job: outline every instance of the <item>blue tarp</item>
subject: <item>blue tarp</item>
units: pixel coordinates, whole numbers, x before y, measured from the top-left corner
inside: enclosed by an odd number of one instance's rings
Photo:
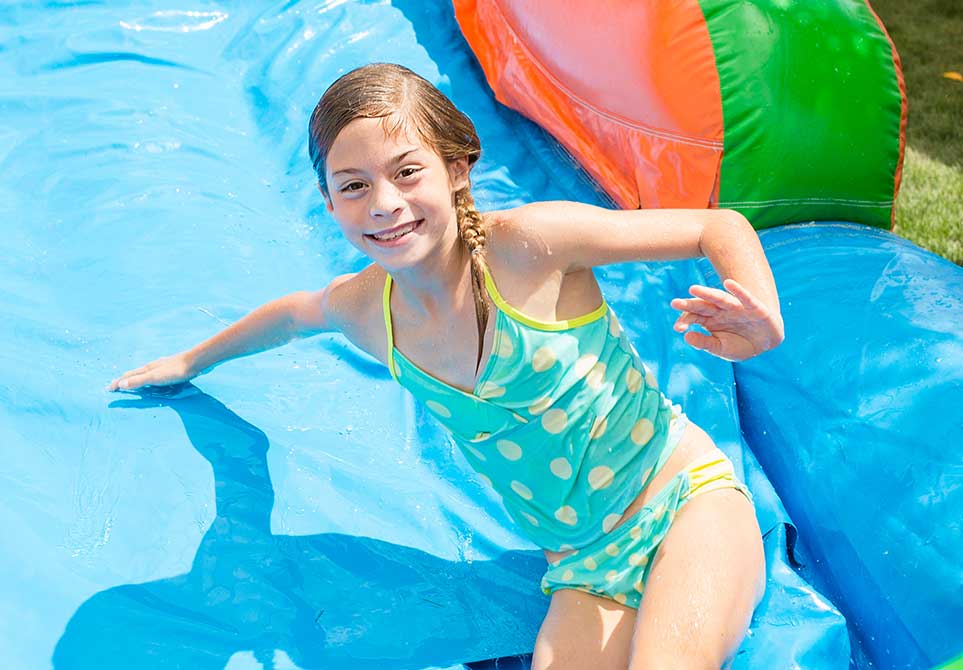
[[[219,2],[188,10],[153,1],[52,3],[0,7],[0,251],[0,305],[7,327],[0,330],[0,640],[7,666],[24,670],[47,668],[460,668],[466,663],[529,653],[549,600],[537,589],[545,559],[514,527],[436,423],[375,361],[332,333],[220,366],[194,383],[145,396],[107,394],[102,387],[121,372],[204,340],[262,303],[295,290],[320,288],[336,275],[366,265],[325,214],[306,153],[306,119],[324,88],[342,72],[367,61],[400,61],[439,85],[477,124],[485,152],[474,172],[476,202],[485,210],[549,198],[605,202],[570,159],[540,130],[493,100],[445,2]],[[605,295],[667,394],[718,441],[755,494],[767,552],[769,586],[733,667],[840,668],[865,664],[837,607],[810,584],[821,579],[835,599],[854,597],[818,573],[828,526],[814,526],[804,505],[801,537],[742,435],[773,450],[757,433],[775,434],[762,419],[742,427],[733,365],[686,347],[670,327],[675,316],[667,302],[712,272],[703,263],[691,262],[616,265],[596,270]],[[814,269],[806,266],[779,280],[805,291]],[[886,509],[887,492],[867,486],[863,505]],[[785,350],[757,358],[758,369],[789,356],[793,322]],[[791,500],[802,490],[779,470]],[[913,554],[928,575],[934,559]]]

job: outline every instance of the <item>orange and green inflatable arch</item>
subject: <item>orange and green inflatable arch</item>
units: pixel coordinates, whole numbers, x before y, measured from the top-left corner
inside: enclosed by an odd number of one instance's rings
[[[900,180],[906,121],[905,90],[897,53],[880,21],[866,0],[760,0],[753,2],[730,0],[607,0],[589,3],[549,3],[536,0],[453,0],[457,18],[499,101],[530,117],[557,138],[621,207],[727,207],[741,211],[757,229],[803,221],[852,221],[889,229]]]

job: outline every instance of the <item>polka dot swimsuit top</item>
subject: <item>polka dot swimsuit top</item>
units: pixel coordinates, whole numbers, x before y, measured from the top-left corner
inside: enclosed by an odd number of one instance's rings
[[[471,394],[450,385],[423,371],[394,347],[390,309],[391,275],[386,276],[383,294],[389,368],[394,379],[407,388],[448,429],[470,464],[501,497],[509,514],[535,545],[558,552],[585,546],[613,528],[623,512],[658,471],[677,442],[686,417],[659,390],[652,372],[644,365],[606,302],[588,314],[564,321],[540,321],[527,316],[505,303],[486,269],[485,286],[496,307],[493,347],[489,359]]]

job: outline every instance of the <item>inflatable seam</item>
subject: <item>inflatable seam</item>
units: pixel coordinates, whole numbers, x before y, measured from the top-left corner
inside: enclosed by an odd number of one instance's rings
[[[894,204],[892,200],[886,201],[853,200],[840,198],[786,198],[777,199],[746,201],[720,201],[718,206],[748,208],[778,205],[807,204],[823,204],[827,205],[838,204],[854,207],[877,208],[890,207]]]

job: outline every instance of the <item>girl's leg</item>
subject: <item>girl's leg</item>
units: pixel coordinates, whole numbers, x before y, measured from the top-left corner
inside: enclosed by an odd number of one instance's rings
[[[765,590],[765,561],[760,531],[752,505],[739,490],[723,488],[694,496],[678,512],[656,554],[646,582],[631,644],[630,670],[685,669],[719,669],[737,650],[744,637],[753,611]]]
[[[549,609],[536,639],[531,668],[535,670],[626,670],[629,664],[629,652],[637,610],[618,604],[612,600],[574,589],[561,589],[552,594]]]

